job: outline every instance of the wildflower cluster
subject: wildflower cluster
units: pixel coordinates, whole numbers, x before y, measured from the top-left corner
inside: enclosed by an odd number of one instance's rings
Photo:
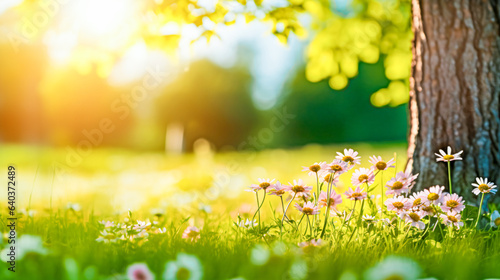
[[[390,227],[395,221],[399,224],[423,230],[432,226],[434,230],[439,222],[449,227],[458,229],[464,226],[461,214],[466,207],[464,198],[452,192],[451,177],[449,175],[449,192],[445,191],[446,187],[438,185],[419,191],[412,191],[418,176],[409,170],[402,172],[394,172],[394,176],[385,182],[382,173],[395,167],[395,158],[386,161],[380,156],[373,156],[369,157],[370,168],[356,167],[361,164],[361,157],[352,149],[344,149],[343,153],[339,152],[331,162],[316,162],[309,166],[304,166],[302,170],[310,176],[315,177],[316,186],[312,186],[302,179],[296,179],[286,185],[275,179],[259,179],[257,184],[251,185],[248,190],[255,193],[257,201],[257,209],[252,220],[239,221],[238,226],[249,229],[259,226],[259,230],[269,229],[261,226],[261,212],[267,194],[276,196],[280,198],[282,210],[281,222],[276,222],[282,235],[284,227],[288,225],[297,230],[303,220],[307,221],[306,230],[309,229],[309,238],[317,244],[329,230],[329,226],[340,222],[340,226],[350,226],[352,220],[356,220],[355,225],[360,226],[364,222],[366,226],[380,221]],[[476,195],[496,192],[496,185],[485,178],[477,178],[472,191]],[[441,149],[436,160],[448,163],[449,172],[451,161],[461,160],[462,151],[454,154],[449,146],[446,153]],[[351,186],[343,193],[339,191],[338,185],[341,177],[353,168],[350,179]],[[289,208],[292,203],[301,216],[300,220],[297,225],[294,220],[289,217]],[[381,203],[377,204],[378,197],[373,194],[378,184],[381,191]],[[481,215],[479,209],[476,224]],[[340,204],[350,199],[351,203]],[[311,242],[300,244],[310,246]],[[262,199],[259,199],[259,193],[262,193]],[[357,215],[357,219],[352,218]]]
[[[129,242],[134,243],[141,244],[149,240],[150,235],[161,234],[166,233],[166,227],[161,228],[158,221],[153,221],[152,224],[149,220],[143,221],[138,220],[134,222],[127,218],[124,223],[116,223],[113,221],[100,221],[99,224],[101,228],[100,231],[100,236],[95,240],[99,242],[110,243],[115,243],[119,241]]]

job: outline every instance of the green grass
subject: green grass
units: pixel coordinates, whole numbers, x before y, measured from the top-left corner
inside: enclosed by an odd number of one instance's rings
[[[467,226],[458,231],[438,226],[435,231],[422,231],[394,221],[391,226],[384,226],[382,222],[370,226],[357,220],[356,216],[348,226],[338,216],[330,223],[322,246],[303,249],[296,245],[311,238],[304,219],[299,228],[295,228],[300,217],[293,206],[287,211],[294,224],[284,223],[284,233],[280,234],[279,223],[282,213],[278,210],[281,206],[278,197],[268,196],[262,210],[262,230],[247,230],[234,226],[239,214],[244,218],[252,216],[255,209],[255,195],[242,190],[260,177],[278,178],[284,183],[300,177],[314,187],[316,182],[301,171],[301,166],[318,161],[330,161],[341,146],[322,147],[312,146],[295,150],[269,150],[256,153],[236,152],[212,155],[207,151],[185,156],[167,156],[151,153],[132,153],[125,151],[105,149],[93,151],[77,168],[68,169],[63,176],[56,175],[52,183],[52,162],[64,160],[64,150],[11,147],[1,147],[3,166],[14,162],[18,171],[18,208],[28,209],[28,199],[33,188],[32,208],[37,211],[33,217],[23,216],[18,220],[18,234],[40,236],[49,254],[29,254],[17,263],[17,273],[8,272],[4,262],[0,279],[122,279],[129,264],[143,261],[160,280],[167,261],[175,260],[178,253],[182,252],[196,256],[202,262],[204,279],[229,279],[240,277],[247,279],[363,279],[365,271],[389,255],[396,255],[415,260],[422,269],[421,277],[434,277],[438,279],[473,279],[500,278],[500,236],[498,231],[490,228],[483,230],[472,229],[474,212],[466,222]],[[168,232],[151,236],[145,243],[123,241],[107,244],[95,241],[102,229],[98,221],[105,220],[124,222],[131,208],[132,219],[156,221]],[[367,156],[374,154],[388,158],[398,153],[398,170],[402,170],[404,161],[404,145],[392,144],[388,145],[353,145],[361,153],[363,165],[367,166]],[[185,241],[180,236],[189,223],[201,228],[201,238],[196,242]],[[350,176],[345,174],[337,192],[344,192],[350,185]],[[67,202],[78,203],[83,208],[79,211],[65,209]],[[209,195],[206,191],[218,183],[221,190],[216,195]],[[158,217],[150,212],[154,207],[165,211],[165,215]],[[239,207],[243,204],[253,205],[252,211],[246,213]],[[211,205],[211,214],[200,210],[200,205]],[[318,235],[323,226],[319,220],[314,229]],[[353,204],[344,202],[342,209],[349,211]],[[5,223],[7,214],[4,210],[0,220]],[[78,267],[73,269],[70,260],[74,260]],[[394,176],[386,173],[384,181]],[[48,207],[52,196],[53,208]],[[35,153],[38,160],[30,160]],[[7,228],[2,224],[3,234]]]

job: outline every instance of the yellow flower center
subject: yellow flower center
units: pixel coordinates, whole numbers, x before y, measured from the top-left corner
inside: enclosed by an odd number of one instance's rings
[[[340,165],[334,164],[336,165],[332,165],[330,166],[331,170],[336,171],[334,172],[342,171],[342,167]]]
[[[316,165],[312,165],[309,167],[309,171],[310,170],[313,172],[318,172],[321,168],[319,165],[315,164]]]
[[[405,205],[401,202],[393,202],[393,206],[398,209],[402,209],[404,206]]]
[[[388,166],[387,165],[385,162],[381,161],[380,161],[375,164],[377,165],[375,165],[378,170],[386,170],[384,169]]]
[[[186,280],[190,278],[190,274],[191,274],[189,270],[183,267],[180,267],[176,274],[176,279],[181,280]]]
[[[265,190],[266,189],[270,186],[270,183],[266,182],[261,182],[259,186],[263,189]]]
[[[486,192],[490,190],[490,187],[486,184],[482,184],[478,186],[478,189],[482,192]]]
[[[190,231],[188,234],[189,237],[193,238],[197,237],[199,233],[196,231]]]
[[[428,212],[430,212],[434,214],[435,213],[435,209],[431,206],[425,206],[427,207],[423,207],[422,210]]]
[[[304,214],[311,215],[313,213],[313,209],[306,207],[307,208],[303,208],[302,211]]]
[[[439,197],[439,195],[435,193],[430,193],[427,198],[432,201],[437,200]]]
[[[443,158],[446,162],[447,161],[454,159],[454,156],[452,155],[447,155],[443,156]]]
[[[418,222],[420,220],[420,216],[417,214],[412,212],[408,214],[411,219],[416,222]]]
[[[325,205],[327,201],[328,203],[328,207],[331,207],[335,205],[335,200],[331,198],[330,198],[329,202],[328,199],[329,198],[325,199]]]
[[[283,190],[279,190],[275,191],[275,194],[279,195],[283,195],[285,192],[285,190],[281,189]]]
[[[292,191],[296,193],[300,192],[304,192],[305,190],[305,188],[303,186],[299,185],[294,185],[296,186],[293,186],[292,190],[294,190]]]
[[[448,200],[446,203],[447,206],[451,208],[454,208],[458,206],[460,204],[457,201],[453,200]]]
[[[354,158],[353,158],[350,156],[344,156],[342,160],[342,161],[346,162],[350,162],[348,163],[352,164],[354,163]]]
[[[326,182],[330,182],[333,178],[333,177],[329,172],[328,174],[324,176],[325,183]]]
[[[351,197],[356,198],[363,196],[362,195],[362,193],[353,193],[352,192]]]
[[[403,187],[403,183],[402,183],[398,181],[396,181],[391,187],[392,190],[396,190],[404,188]]]
[[[369,175],[363,174],[359,176],[358,178],[359,182],[362,182],[360,183],[367,181],[369,177],[367,176]]]
[[[494,223],[497,227],[500,226],[500,218],[498,218],[494,220]]]
[[[455,216],[449,215],[448,218],[448,220],[454,223],[458,222],[458,220]]]
[[[415,206],[419,206],[421,203],[421,198],[416,198],[413,203],[414,208]]]

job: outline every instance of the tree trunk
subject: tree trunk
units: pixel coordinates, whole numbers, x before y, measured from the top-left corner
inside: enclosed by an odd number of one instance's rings
[[[408,158],[408,165],[412,166],[414,172],[420,174],[416,187],[417,190],[434,185],[445,185],[448,191],[447,163],[437,162],[435,153],[449,145],[455,153],[463,149],[462,160],[451,162],[452,174],[453,192],[462,195],[470,202],[477,201],[477,197],[473,196],[471,183],[475,182],[475,177],[486,177],[500,185],[500,153],[499,149],[500,129],[499,109],[500,85],[500,36],[499,15],[500,1],[474,0],[412,0],[413,8],[413,28],[414,32],[412,72],[410,98],[410,128]]]

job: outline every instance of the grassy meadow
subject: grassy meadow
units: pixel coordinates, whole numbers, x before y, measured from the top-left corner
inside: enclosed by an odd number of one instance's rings
[[[390,211],[378,209],[382,205],[379,181],[386,182],[405,168],[405,144],[350,144],[361,156],[361,167],[369,167],[368,156],[379,155],[386,160],[396,156],[395,167],[378,174],[369,189],[369,202],[360,207],[343,194],[352,187],[351,176],[355,168],[342,175],[334,190],[343,196],[343,203],[324,225],[325,210],[316,215],[302,215],[292,203],[283,218],[283,207],[278,196],[268,195],[258,216],[255,193],[244,191],[259,178],[275,178],[284,184],[300,178],[316,192],[316,179],[301,168],[319,161],[330,162],[344,146],[307,146],[299,149],[214,153],[207,147],[201,146],[189,155],[168,155],[147,152],[135,153],[117,149],[95,149],[74,167],[65,165],[68,150],[12,146],[0,147],[2,166],[14,165],[16,169],[17,250],[16,274],[9,271],[4,259],[1,279],[228,279],[391,279],[479,279],[500,278],[500,236],[495,227],[489,226],[489,212],[481,221],[479,230],[474,228],[477,208],[467,207],[462,214],[463,227],[457,228],[445,226],[433,217],[423,218],[425,230],[410,226]],[[2,247],[8,247],[7,208],[2,210]],[[245,220],[259,217],[259,225],[245,225]],[[193,226],[199,231],[192,235],[185,231]],[[366,218],[359,215],[361,211],[374,218]],[[286,205],[290,196],[282,195]],[[326,223],[327,227],[323,236],[321,232]]]

